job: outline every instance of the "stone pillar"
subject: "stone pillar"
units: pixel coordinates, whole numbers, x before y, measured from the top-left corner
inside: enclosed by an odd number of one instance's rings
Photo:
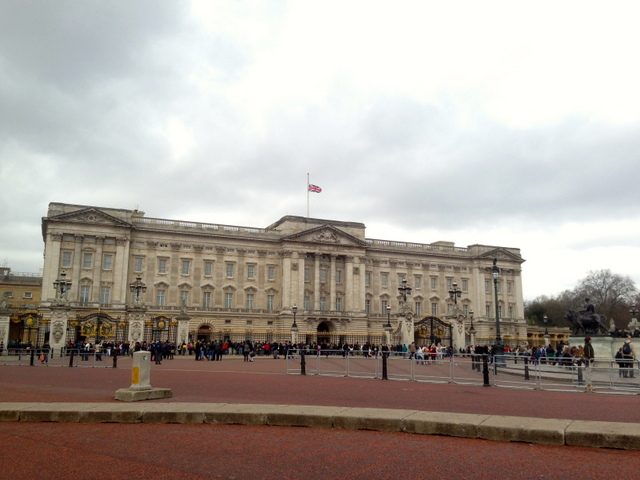
[[[336,310],[335,305],[336,307],[336,255],[331,254],[330,259],[330,274],[328,279],[330,288],[330,305],[328,310],[332,311]]]
[[[10,311],[2,309],[0,312],[0,342],[2,342],[2,351],[0,355],[4,355],[7,353],[7,349],[9,340],[10,314]]]
[[[129,251],[130,244],[128,238],[116,238],[116,253],[114,261],[114,274],[113,278],[114,282],[113,291],[113,299],[112,303],[120,303],[124,305],[126,302],[128,287],[127,275],[128,277]]]
[[[291,306],[291,252],[283,252],[284,257],[283,260],[283,271],[282,294],[282,309],[289,309]]]
[[[144,324],[146,315],[144,310],[133,310],[127,313],[129,327],[128,336],[128,340],[132,348],[135,342],[142,342],[144,339]]]
[[[100,299],[101,287],[101,280],[102,264],[103,260],[102,256],[103,250],[103,245],[104,237],[96,237],[96,249],[95,256],[96,256],[94,264],[93,272],[91,301],[95,303],[99,303]]]
[[[359,279],[359,291],[357,295],[358,299],[357,307],[358,311],[363,312],[365,311],[366,289],[366,280],[365,282],[366,274],[366,262],[364,257],[359,257],[359,272],[360,270]]]
[[[357,309],[353,307],[355,306],[354,297],[354,292],[353,257],[347,256],[345,259],[345,278],[346,283],[345,286],[345,311],[349,313]]]
[[[68,280],[72,281],[71,291],[67,293],[67,298],[72,299],[79,299],[79,292],[82,263],[83,262],[82,255],[82,247],[84,236],[82,235],[75,235],[74,237],[75,243],[73,264],[71,270],[67,275]]]
[[[313,308],[316,312],[320,310],[320,259],[321,253],[315,253],[314,272],[314,303]]]
[[[41,300],[44,301],[56,299],[56,297],[53,285],[54,281],[58,278],[60,258],[60,253],[62,238],[62,234],[48,234],[45,247],[45,254],[43,274],[42,285],[42,293]]]
[[[59,352],[66,346],[67,340],[67,329],[70,310],[65,307],[55,307],[51,306],[50,328],[49,343],[51,348],[54,353]]]
[[[298,284],[297,292],[296,301],[300,311],[304,311],[304,302],[305,280],[305,254],[299,254],[298,273]]]

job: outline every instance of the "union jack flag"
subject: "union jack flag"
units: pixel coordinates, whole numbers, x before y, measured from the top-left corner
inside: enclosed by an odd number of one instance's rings
[[[309,184],[308,187],[308,191],[316,193],[321,193],[322,190],[321,187],[317,186],[318,185]]]

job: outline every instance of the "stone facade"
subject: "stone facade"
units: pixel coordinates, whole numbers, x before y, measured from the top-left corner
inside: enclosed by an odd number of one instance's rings
[[[41,223],[45,246],[41,314],[45,320],[67,318],[61,343],[80,337],[137,341],[159,338],[179,342],[200,337],[233,340],[282,341],[291,339],[294,312],[300,342],[356,343],[385,341],[385,324],[391,323],[391,343],[400,342],[402,325],[410,325],[418,342],[453,336],[455,347],[468,345],[472,310],[476,343],[491,343],[495,336],[494,287],[490,268],[495,257],[500,269],[498,296],[503,340],[510,345],[526,343],[521,274],[522,259],[519,249],[480,245],[459,248],[449,241],[426,244],[367,239],[363,223],[286,216],[266,228],[232,226],[146,217],[141,211],[52,203]],[[404,307],[414,314],[410,324],[398,315],[402,306],[398,289],[404,278],[412,290]],[[444,330],[424,332],[434,319],[459,331],[452,336]],[[63,295],[54,285],[63,272],[72,285]],[[449,294],[455,283],[462,293],[455,303]]]

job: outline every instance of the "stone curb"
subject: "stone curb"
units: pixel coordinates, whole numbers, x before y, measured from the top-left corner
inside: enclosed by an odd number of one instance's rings
[[[212,424],[264,425],[333,428],[438,435],[550,445],[562,445],[633,450],[640,450],[640,423],[603,422],[457,413],[391,409],[294,405],[189,403],[0,403],[0,422],[127,423]]]

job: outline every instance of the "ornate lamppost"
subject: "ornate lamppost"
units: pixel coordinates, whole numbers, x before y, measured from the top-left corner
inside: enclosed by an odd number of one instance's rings
[[[142,301],[141,294],[145,293],[147,289],[146,285],[142,281],[141,276],[137,276],[135,281],[130,284],[129,287],[132,294],[133,305],[137,306],[141,305]]]
[[[498,302],[498,281],[500,270],[497,266],[497,258],[493,258],[493,265],[491,270],[494,284],[495,305],[496,327],[495,346],[494,351],[494,355],[497,359],[502,357],[504,351],[500,329],[499,307]]]
[[[387,304],[386,308],[387,316],[388,322],[387,320],[386,328],[390,330],[392,329],[392,326],[390,322],[390,315],[391,309],[390,305]]]
[[[470,340],[471,344],[475,347],[475,339],[476,331],[474,327],[473,321],[473,317],[474,313],[472,309],[467,313],[469,314],[470,322],[470,326],[469,330]]]
[[[400,288],[398,286],[398,291],[402,299],[402,303],[405,304],[407,300],[407,296],[411,294],[412,290],[412,288],[407,284],[407,280],[403,277]]]
[[[55,299],[63,303],[66,299],[66,293],[70,290],[72,283],[71,281],[66,279],[66,272],[61,270],[59,277],[53,282],[55,293]]]
[[[452,299],[453,300],[456,307],[457,309],[457,298],[461,298],[462,292],[458,287],[458,284],[455,282],[452,283],[452,287],[448,292],[451,300]]]
[[[543,316],[543,322],[545,326],[544,335],[545,342],[545,346],[547,346],[549,343],[549,339],[550,337],[547,326],[548,324],[549,319],[547,315],[545,313]]]
[[[292,344],[296,344],[298,340],[298,326],[296,322],[296,315],[298,307],[295,303],[291,308],[291,309],[293,316],[293,323],[291,327],[291,332]]]

